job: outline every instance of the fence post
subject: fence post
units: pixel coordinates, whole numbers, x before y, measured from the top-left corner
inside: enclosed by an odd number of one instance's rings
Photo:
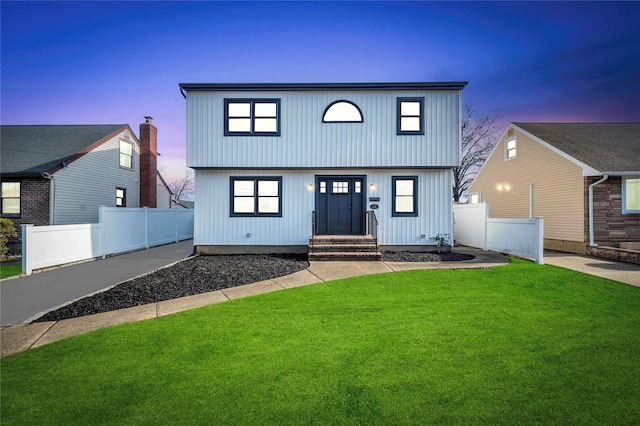
[[[100,238],[99,247],[100,252],[99,254],[102,259],[106,258],[106,256],[104,247],[105,235],[104,216],[104,212],[105,206],[99,206],[99,216],[98,221],[100,226],[99,237]]]
[[[30,247],[28,240],[29,239],[30,233],[33,228],[34,224],[22,224],[22,272],[26,275],[32,275],[32,267],[30,263],[29,247]]]
[[[544,257],[543,253],[544,249],[544,217],[535,217],[535,233],[536,231],[535,239],[535,243],[536,263],[540,264],[544,264]]]
[[[149,231],[148,214],[149,208],[147,207],[143,207],[144,215],[145,238],[145,248],[149,250],[149,239],[148,237]]]
[[[178,208],[174,209],[175,227],[175,241],[176,243],[179,242],[179,234],[178,229],[179,221],[178,212]]]
[[[484,205],[484,212],[483,216],[484,216],[482,223],[483,231],[483,245],[482,250],[487,252],[488,248],[488,232],[487,234],[488,227],[487,223],[489,216],[489,203],[485,202]]]

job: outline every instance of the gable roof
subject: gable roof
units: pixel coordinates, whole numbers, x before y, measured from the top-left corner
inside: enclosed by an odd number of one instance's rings
[[[123,124],[117,125],[0,125],[0,141],[1,153],[0,168],[2,175],[23,176],[39,175],[43,172],[53,173],[62,167],[62,162],[70,163],[127,128],[130,132],[132,137],[137,141],[135,136],[127,124]]]
[[[535,123],[515,122],[511,124],[515,126],[541,141],[546,143],[576,160],[601,173],[611,172],[613,173],[640,172],[640,123]]]

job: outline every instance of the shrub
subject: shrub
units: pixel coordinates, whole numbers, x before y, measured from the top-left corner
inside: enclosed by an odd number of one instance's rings
[[[6,256],[9,250],[7,244],[10,238],[19,236],[18,235],[16,228],[12,220],[5,218],[0,218],[0,257]]]

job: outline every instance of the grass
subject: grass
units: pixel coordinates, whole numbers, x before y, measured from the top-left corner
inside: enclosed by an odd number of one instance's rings
[[[8,264],[3,262],[0,266],[0,279],[9,278],[7,277],[17,276],[21,274],[22,272],[22,265],[20,264]]]
[[[3,426],[30,424],[249,424],[375,424],[639,424],[640,416],[640,288],[557,268],[513,259],[510,266],[487,270],[415,271],[347,279],[232,301],[157,319],[99,330],[1,360],[1,415]]]

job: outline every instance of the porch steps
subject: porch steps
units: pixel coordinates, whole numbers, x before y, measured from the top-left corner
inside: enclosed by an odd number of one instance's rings
[[[308,257],[309,261],[382,261],[382,254],[378,249],[376,239],[369,235],[365,236],[351,236],[347,235],[331,236],[326,236],[314,236],[310,238],[309,247],[309,253]]]

